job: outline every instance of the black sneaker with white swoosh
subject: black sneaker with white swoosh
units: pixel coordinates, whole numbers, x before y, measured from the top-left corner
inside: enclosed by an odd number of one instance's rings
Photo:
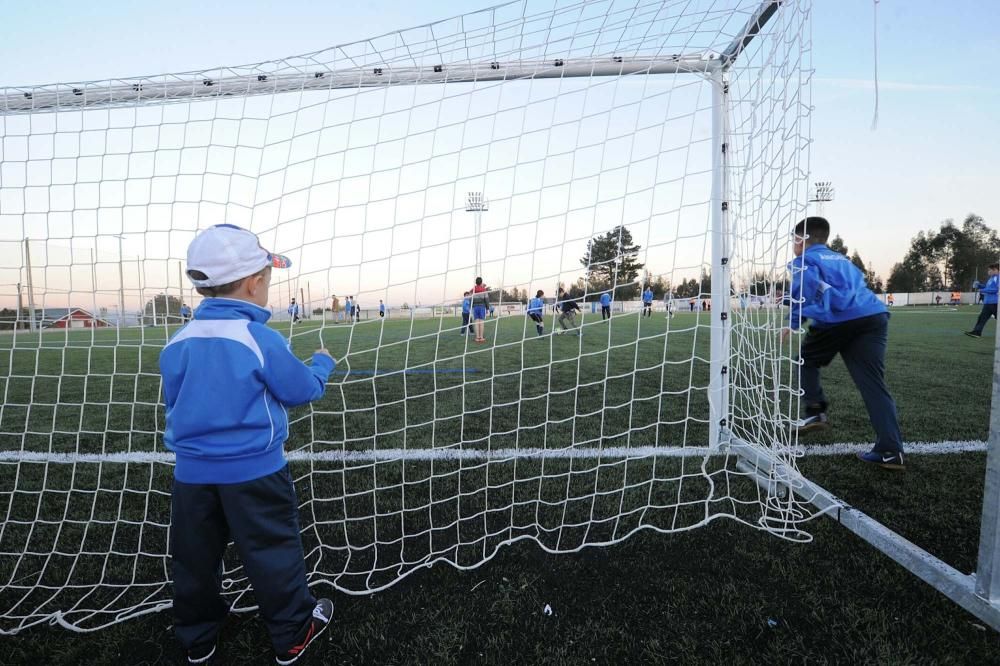
[[[877,465],[887,469],[900,470],[905,469],[903,454],[902,452],[889,452],[871,451],[866,453],[858,453],[858,458],[864,462]]]

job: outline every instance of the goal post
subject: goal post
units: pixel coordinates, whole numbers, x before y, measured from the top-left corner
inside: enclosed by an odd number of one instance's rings
[[[711,335],[710,424],[709,445],[717,448],[723,444],[729,410],[729,385],[730,330],[729,311],[732,303],[729,259],[730,249],[727,152],[728,134],[727,125],[728,87],[724,70],[721,65],[711,73],[712,105],[712,183],[711,220],[712,255],[711,290],[713,307],[711,314]],[[724,62],[733,62],[731,57]],[[749,23],[746,32],[750,30]]]

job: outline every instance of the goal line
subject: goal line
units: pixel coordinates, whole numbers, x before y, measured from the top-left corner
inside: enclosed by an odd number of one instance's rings
[[[494,449],[490,450],[450,448],[426,449],[393,449],[354,451],[290,451],[285,455],[290,462],[359,462],[364,463],[402,461],[497,461],[517,459],[559,459],[689,458],[726,455],[725,451],[706,447],[658,446],[636,447],[582,447],[562,449],[524,448]],[[174,463],[174,455],[167,452],[129,452],[102,454],[88,454],[20,451],[0,451],[0,462],[29,462],[64,464],[90,463]],[[959,441],[911,442],[905,444],[907,455],[930,455],[986,452],[986,442],[979,440],[957,440]],[[791,449],[808,457],[821,457],[851,455],[871,449],[872,443],[835,443],[802,446]]]

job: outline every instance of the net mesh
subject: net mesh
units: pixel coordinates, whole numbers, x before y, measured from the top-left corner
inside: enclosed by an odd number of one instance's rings
[[[724,55],[772,4],[749,0],[522,1],[281,61],[182,74],[0,90],[0,374],[0,632],[11,633],[45,621],[87,631],[170,606],[168,537],[172,458],[164,449],[158,353],[199,299],[182,277],[185,249],[198,230],[223,221],[253,229],[265,246],[292,258],[293,270],[275,272],[271,294],[272,322],[302,359],[322,343],[340,361],[322,400],[291,411],[287,453],[296,485],[309,583],[358,594],[380,590],[434,562],[466,569],[484,564],[504,545],[528,538],[552,553],[617,542],[644,528],[674,533],[726,518],[801,540],[811,512],[772,484],[756,485],[722,444],[733,438],[793,467],[798,452],[787,425],[796,408],[795,368],[777,339],[789,230],[804,210],[809,138],[809,2],[784,2],[733,61]],[[463,297],[479,271],[491,292],[482,345],[474,342],[462,320]],[[224,594],[237,611],[255,607],[250,584],[232,548],[225,561]],[[560,286],[584,309],[571,320],[554,310]],[[528,299],[544,291],[540,322],[526,317]],[[601,312],[600,295],[611,295],[610,323]],[[489,206],[469,207],[471,193]]]

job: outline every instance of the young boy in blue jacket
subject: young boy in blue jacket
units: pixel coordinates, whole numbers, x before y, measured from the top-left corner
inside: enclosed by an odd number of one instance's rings
[[[283,337],[266,325],[271,313],[266,307],[272,267],[288,267],[289,260],[262,249],[254,233],[222,223],[199,233],[187,250],[187,275],[204,299],[192,320],[172,337],[159,356],[166,413],[165,444],[176,456],[172,497],[170,539],[174,592],[174,630],[191,664],[207,663],[215,653],[218,633],[229,611],[220,594],[222,559],[228,540],[233,539],[268,628],[278,664],[292,664],[326,627],[332,618],[333,604],[329,599],[315,600],[308,588],[298,518],[298,502],[282,447],[289,434],[286,408],[320,399],[335,362],[325,349],[317,350],[309,367],[295,357]]]
[[[996,319],[998,307],[998,292],[1000,292],[1000,264],[996,263],[988,265],[988,280],[984,285],[976,281],[973,285],[979,292],[983,299],[983,307],[973,330],[965,332],[967,336],[978,338],[982,337],[983,330],[991,317]]]
[[[830,234],[830,224],[823,217],[809,217],[796,224],[792,248],[796,257],[789,265],[791,284],[789,326],[782,331],[783,342],[792,331],[798,331],[808,318],[812,322],[801,347],[801,385],[806,415],[799,425],[799,433],[828,427],[827,402],[820,381],[820,371],[839,353],[863,399],[877,437],[873,450],[857,456],[863,461],[891,469],[904,469],[902,439],[897,418],[896,405],[885,384],[884,375],[889,315],[885,307],[867,287],[862,272],[843,255],[828,248],[826,242]]]

